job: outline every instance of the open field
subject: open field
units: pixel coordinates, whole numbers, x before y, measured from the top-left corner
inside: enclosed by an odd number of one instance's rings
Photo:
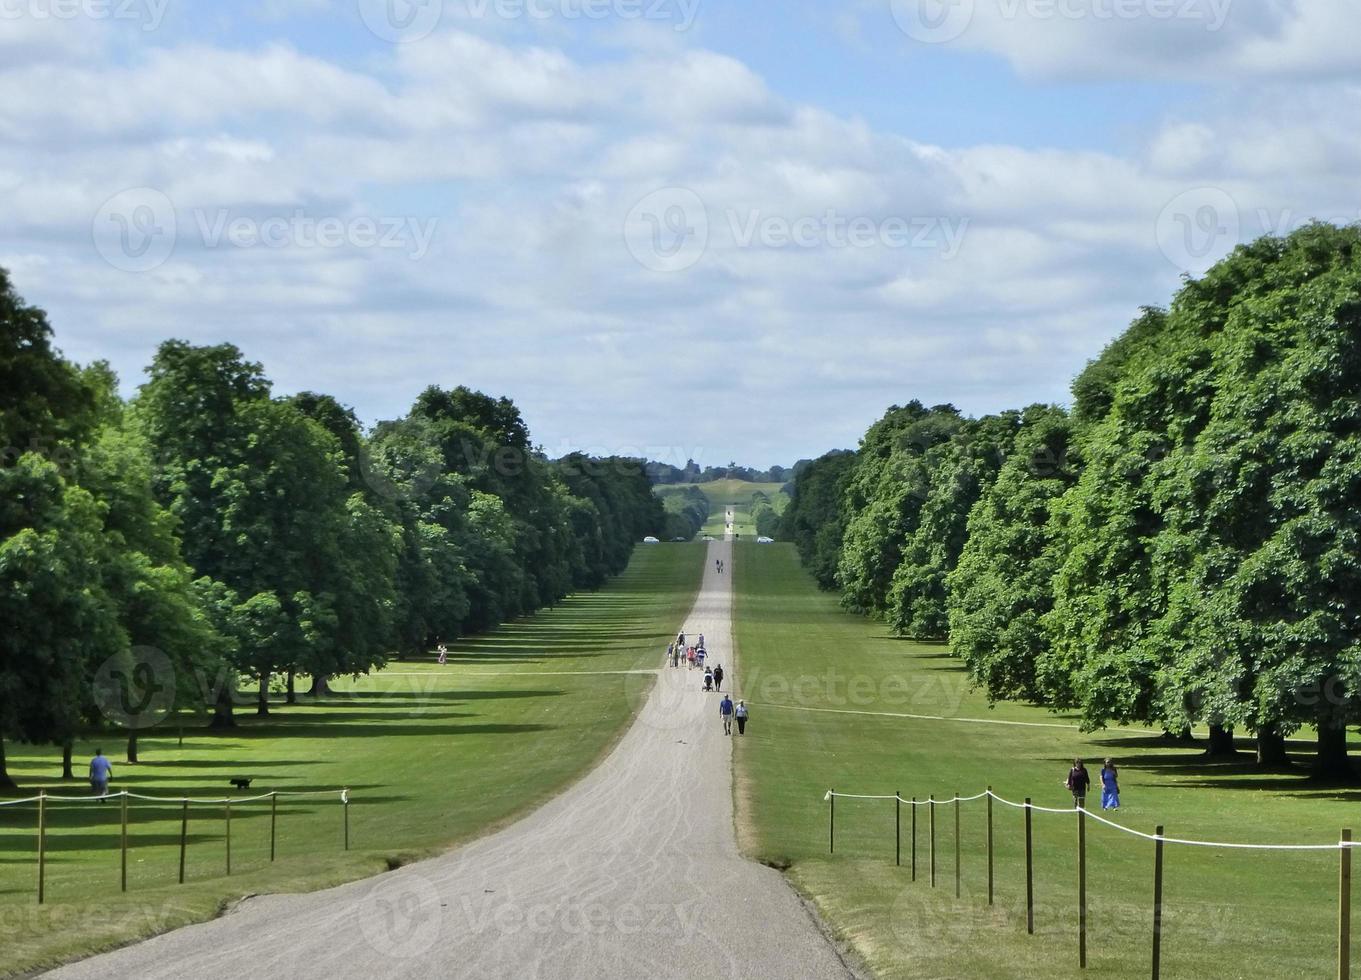
[[[835,596],[817,591],[789,545],[740,546],[734,560],[739,694],[753,703],[749,737],[737,744],[739,820],[752,856],[787,868],[793,882],[814,900],[829,923],[884,977],[1078,977],[1077,832],[1074,815],[1034,814],[1036,935],[1025,935],[1022,812],[996,805],[996,906],[986,907],[985,803],[961,806],[962,898],[954,898],[954,810],[937,807],[937,888],[927,883],[927,808],[919,809],[918,881],[910,881],[910,807],[902,809],[903,867],[895,867],[893,801],[837,801],[836,855],[829,858],[827,791],[912,797],[972,795],[990,785],[1007,799],[1054,807],[1072,805],[1062,781],[1073,756],[1085,757],[1095,779],[1103,757],[1112,756],[1121,767],[1122,823],[1150,834],[1161,823],[1172,836],[1234,842],[1331,844],[1344,826],[1358,826],[1358,791],[1317,786],[1300,773],[1262,775],[1247,765],[1202,765],[1197,748],[1169,747],[1152,732],[1124,730],[1082,735],[1070,720],[1022,704],[988,706],[944,648],[891,638],[881,625],[839,611]],[[1335,966],[1337,853],[1238,851],[1167,845],[1162,975],[1170,977],[1265,978],[1330,975]],[[1133,978],[1150,974],[1153,845],[1088,821],[1089,974]],[[877,716],[863,711],[939,717],[949,720]]]
[[[335,697],[286,707],[276,702],[273,716],[258,721],[243,707],[238,729],[224,734],[186,726],[182,748],[172,730],[141,739],[142,765],[120,765],[122,745],[112,738],[101,743],[116,763],[112,788],[163,796],[222,797],[236,774],[255,778],[249,793],[349,786],[352,851],[342,849],[342,809],[337,798],[278,802],[278,861],[269,864],[269,801],[232,808],[232,877],[226,878],[222,808],[194,808],[190,815],[187,882],[177,886],[179,808],[133,801],[127,895],[119,894],[118,804],[54,804],[49,810],[47,905],[35,905],[36,806],[0,807],[0,974],[26,971],[211,916],[244,894],[311,889],[370,874],[445,849],[522,814],[586,772],[619,736],[652,683],[652,675],[627,672],[656,666],[666,641],[693,601],[704,562],[701,545],[638,549],[627,572],[600,592],[572,597],[555,609],[452,646],[449,664],[400,662],[373,676],[338,683]],[[10,770],[25,789],[83,796],[85,783],[58,781],[59,759],[50,749],[10,745]],[[77,746],[78,776],[94,746],[86,741]]]
[[[735,519],[735,532],[742,538],[755,538],[756,532],[750,507],[752,495],[759,491],[767,494],[778,511],[784,505],[779,499],[782,483],[758,483],[732,479],[693,484],[706,495],[710,502],[709,518],[701,533],[721,539],[724,532],[724,514],[730,504],[733,508]]]

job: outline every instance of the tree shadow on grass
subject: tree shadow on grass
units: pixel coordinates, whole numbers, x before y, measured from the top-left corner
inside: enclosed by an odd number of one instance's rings
[[[248,740],[293,737],[321,738],[406,736],[431,737],[487,734],[498,735],[526,734],[556,730],[558,726],[538,724],[512,724],[496,723],[465,725],[440,724],[450,715],[442,715],[424,724],[364,723],[348,724],[341,719],[325,723],[304,719],[292,724],[271,722],[256,724],[237,732]]]

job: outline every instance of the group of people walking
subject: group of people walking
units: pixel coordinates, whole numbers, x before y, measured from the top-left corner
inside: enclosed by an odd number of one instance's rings
[[[666,661],[672,668],[678,668],[684,661],[690,670],[698,669],[703,671],[702,684],[704,692],[724,693],[719,708],[724,734],[731,735],[734,721],[739,735],[744,734],[749,712],[744,700],[733,701],[729,694],[723,692],[722,686],[726,675],[721,662],[712,667],[706,666],[705,661],[708,656],[703,633],[699,633],[693,645],[687,645],[687,637],[683,630],[678,633],[675,641],[667,646]],[[718,567],[721,573],[721,561]]]
[[[719,559],[715,559],[715,566],[717,574],[722,574],[724,571],[724,564],[723,560]]]
[[[1118,780],[1118,771],[1112,759],[1107,758],[1104,762],[1100,775],[1102,790],[1101,804],[1103,810],[1115,810],[1120,808]],[[1073,796],[1075,807],[1084,808],[1087,791],[1091,785],[1091,778],[1082,760],[1076,758],[1067,777],[1065,784]]]

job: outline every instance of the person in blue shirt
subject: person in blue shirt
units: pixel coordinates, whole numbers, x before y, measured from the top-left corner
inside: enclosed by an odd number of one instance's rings
[[[107,757],[103,756],[102,749],[97,748],[89,766],[89,778],[95,795],[101,797],[106,796],[108,783],[112,775],[112,767]]]
[[[732,735],[732,723],[734,708],[733,702],[726,693],[720,703],[720,714],[722,721],[723,731],[725,735]]]

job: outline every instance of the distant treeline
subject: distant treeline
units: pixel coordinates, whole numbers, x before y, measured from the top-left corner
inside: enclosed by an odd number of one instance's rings
[[[307,675],[320,693],[330,677],[353,675],[556,602],[574,590],[596,588],[626,567],[636,541],[662,532],[666,518],[640,459],[569,456],[552,462],[537,451],[514,403],[463,388],[426,388],[407,415],[364,433],[352,412],[327,394],[275,397],[262,369],[231,345],[195,346],[174,339],[160,345],[137,397],[124,403],[107,364],[73,365],[55,352],[44,311],[24,304],[0,268],[0,447],[0,643],[0,783],[5,783],[3,739],[68,746],[77,733],[112,721],[138,728],[155,711],[210,708],[218,725],[229,725],[239,680],[257,684],[257,711],[266,714],[271,683],[279,683],[293,701],[295,675]],[[129,700],[128,683],[155,703]]]
[[[716,467],[712,466],[701,468],[692,459],[683,467],[652,461],[647,462],[647,470],[654,483],[661,485],[696,483],[704,483],[727,479],[761,483],[784,483],[792,479],[796,468],[789,468],[777,465],[765,470],[759,470],[731,463],[726,466]]]
[[[1268,237],[1238,249],[1201,278],[1188,280],[1167,309],[1149,308],[1074,381],[1072,408],[1042,405],[970,419],[949,405],[893,407],[867,431],[856,452],[834,452],[799,470],[782,528],[822,587],[840,591],[844,606],[882,619],[903,636],[946,640],[992,699],[1024,699],[1078,712],[1088,729],[1115,723],[1152,724],[1184,738],[1195,723],[1211,726],[1211,752],[1231,752],[1233,731],[1255,734],[1262,764],[1282,762],[1285,737],[1308,725],[1317,731],[1320,769],[1346,771],[1346,726],[1361,719],[1361,228],[1315,224],[1285,238]]]
[[[656,490],[665,510],[664,540],[683,539],[687,541],[692,540],[706,524],[710,511],[709,500],[703,492],[693,485],[660,487]]]

